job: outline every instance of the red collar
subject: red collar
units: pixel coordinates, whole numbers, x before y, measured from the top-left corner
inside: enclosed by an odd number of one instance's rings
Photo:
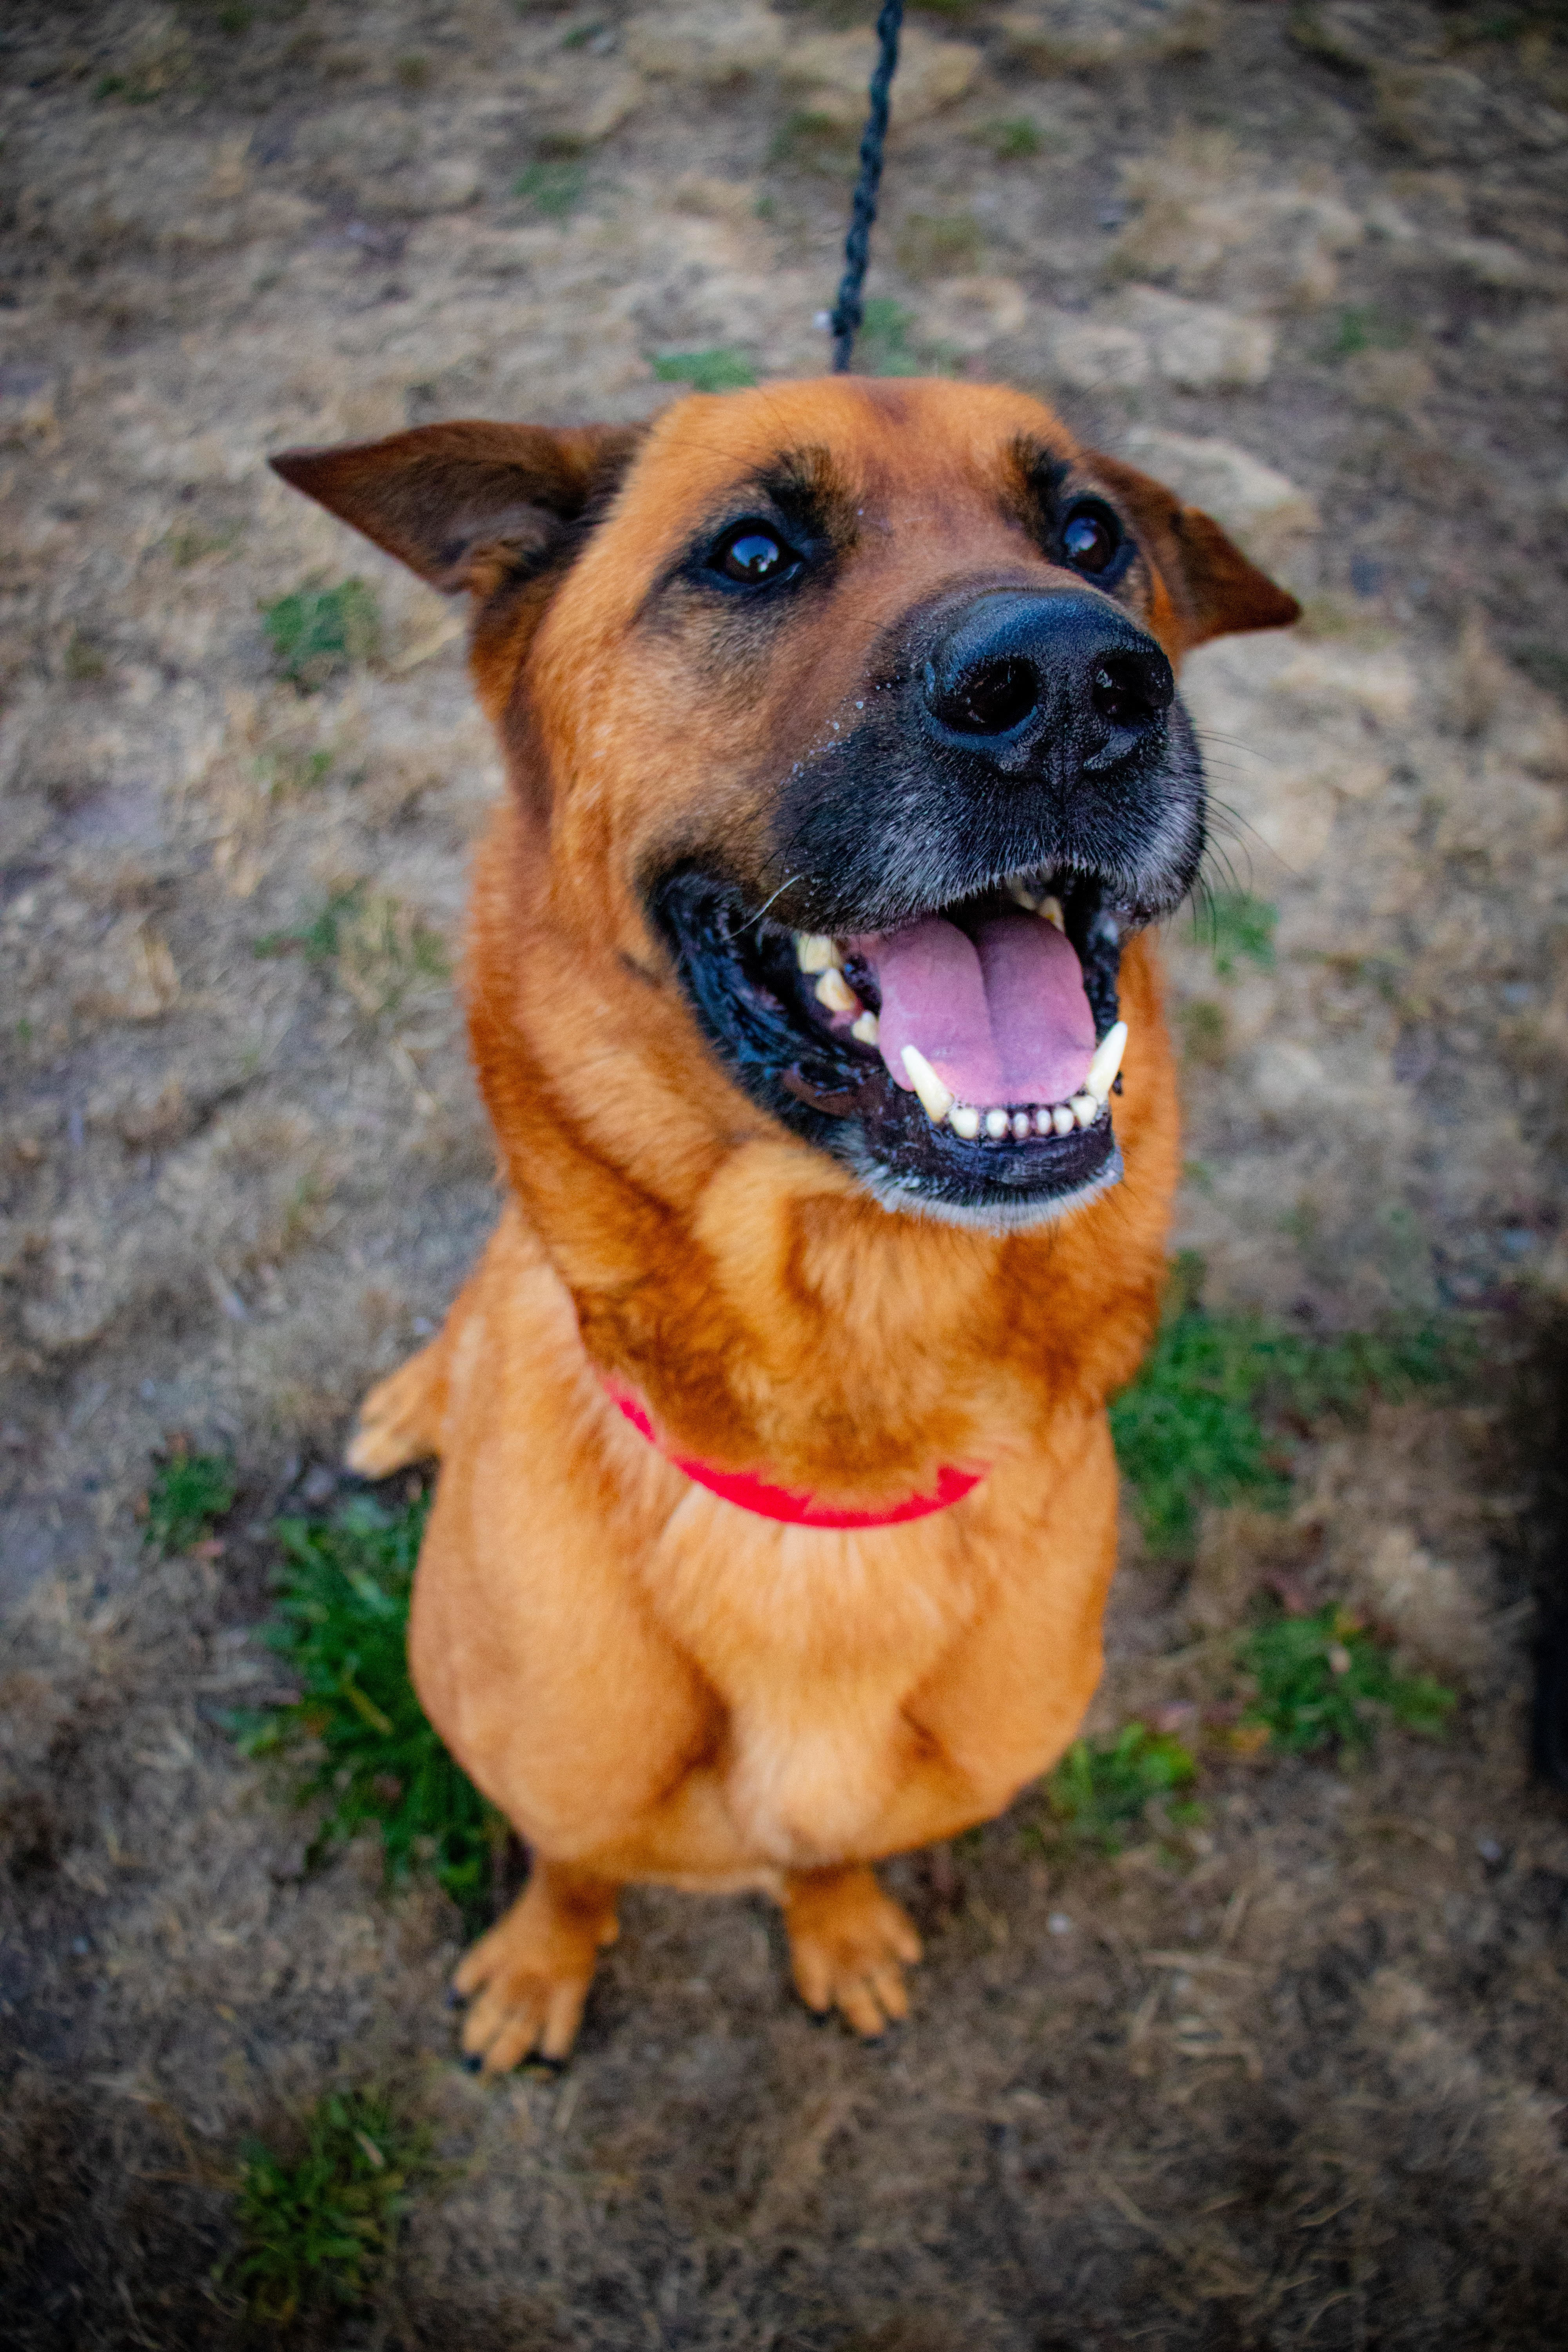
[[[748,1472],[732,1472],[694,1458],[669,1453],[657,1435],[646,1408],[636,1398],[601,1373],[602,1385],[627,1421],[693,1481],[740,1507],[773,1520],[826,1529],[868,1529],[900,1524],[924,1517],[956,1503],[981,1483],[984,1472],[971,1474],[948,1465],[938,1470],[934,1493],[914,1495],[883,1510],[845,1510],[819,1502],[811,1493],[782,1487]]]

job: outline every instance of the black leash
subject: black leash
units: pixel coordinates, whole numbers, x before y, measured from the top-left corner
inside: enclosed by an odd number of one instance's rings
[[[898,63],[903,0],[883,0],[876,28],[880,49],[869,86],[869,110],[859,149],[859,170],[845,250],[846,267],[829,323],[833,340],[833,373],[849,371],[853,343],[863,317],[862,291],[868,259],[870,233],[876,216],[889,118],[889,91]]]

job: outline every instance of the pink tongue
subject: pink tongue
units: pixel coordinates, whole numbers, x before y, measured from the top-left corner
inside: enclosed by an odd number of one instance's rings
[[[850,943],[875,971],[881,994],[879,1046],[889,1071],[900,1087],[911,1087],[901,1055],[904,1045],[916,1046],[959,1101],[979,1108],[1060,1103],[1081,1088],[1095,1045],[1094,1023],[1076,952],[1063,933],[1043,919],[1021,912],[994,917],[978,925],[974,940],[942,918],[928,918],[910,929]]]

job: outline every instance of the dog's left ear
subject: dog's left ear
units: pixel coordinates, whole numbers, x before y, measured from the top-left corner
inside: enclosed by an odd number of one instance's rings
[[[1167,488],[1123,462],[1094,453],[1093,468],[1131,512],[1139,538],[1152,558],[1171,599],[1184,650],[1223,635],[1287,626],[1300,617],[1300,604],[1241,552],[1215,520],[1197,508],[1183,504]]]
[[[378,441],[285,451],[268,461],[275,471],[442,591],[469,591],[481,604],[503,586],[539,576],[572,554],[585,524],[616,489],[642,435],[640,426],[595,425],[561,429],[479,421],[456,421],[412,429]]]

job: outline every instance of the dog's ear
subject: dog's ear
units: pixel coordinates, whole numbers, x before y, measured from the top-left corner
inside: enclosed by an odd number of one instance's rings
[[[1200,509],[1182,503],[1167,488],[1123,462],[1094,453],[1092,467],[1132,513],[1139,538],[1152,557],[1171,598],[1185,649],[1223,635],[1287,626],[1300,617],[1300,604],[1240,551],[1217,523]]]
[[[349,523],[441,591],[468,591],[482,603],[505,585],[535,577],[570,552],[583,529],[615,489],[642,436],[641,426],[589,425],[563,430],[483,421],[452,421],[412,429],[377,441],[284,451],[268,461],[278,475]]]

